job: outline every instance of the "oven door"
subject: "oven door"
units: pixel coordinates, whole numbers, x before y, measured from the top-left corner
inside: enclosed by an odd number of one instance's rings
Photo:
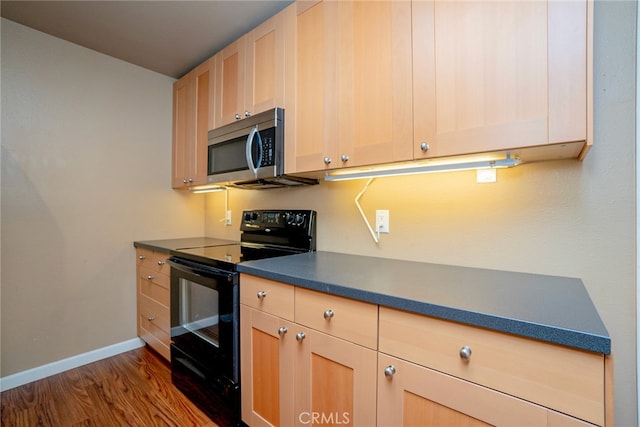
[[[181,258],[171,257],[168,261],[171,267],[171,320],[172,364],[174,360],[173,354],[175,349],[189,358],[182,363],[192,365],[195,373],[212,381],[222,383],[239,384],[239,312],[238,273],[219,269]]]

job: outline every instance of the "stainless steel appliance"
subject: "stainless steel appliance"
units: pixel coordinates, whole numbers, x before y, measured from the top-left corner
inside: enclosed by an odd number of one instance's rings
[[[284,110],[279,107],[209,131],[208,136],[208,183],[244,188],[258,189],[273,188],[288,186],[311,185],[319,183],[316,179],[284,175]]]
[[[243,212],[240,242],[192,248],[186,248],[173,251],[168,261],[171,267],[171,363],[173,383],[219,426],[235,426],[241,423],[240,401],[239,290],[241,285],[236,267],[239,262],[314,251],[316,247],[316,212],[309,210],[254,210]]]

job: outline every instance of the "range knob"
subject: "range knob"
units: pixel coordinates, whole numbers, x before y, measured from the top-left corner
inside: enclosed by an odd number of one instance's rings
[[[301,225],[303,224],[305,219],[304,215],[300,214],[296,214],[295,219],[295,225]]]
[[[285,223],[290,225],[294,223],[295,219],[295,215],[292,213],[288,212],[284,214],[284,217]]]

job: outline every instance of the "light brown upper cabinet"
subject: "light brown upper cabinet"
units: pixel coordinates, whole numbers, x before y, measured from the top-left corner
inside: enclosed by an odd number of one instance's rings
[[[295,172],[303,172],[412,159],[412,134],[411,3],[407,1],[342,2],[317,2],[297,1],[295,65],[296,77],[295,96]]]
[[[209,60],[203,63],[174,83],[173,90],[173,138],[172,173],[172,185],[174,189],[185,188],[195,185],[205,184],[207,179],[207,134],[211,124],[212,99],[211,94],[213,80],[213,61]]]
[[[591,143],[588,94],[591,90],[590,44],[592,5],[586,1],[483,2],[479,1],[413,1],[412,6],[414,107],[414,154],[417,159],[537,146],[545,148],[550,157],[573,157],[583,157]]]
[[[275,107],[284,107],[285,61],[284,55],[286,11],[282,11],[260,25],[231,44],[215,55],[216,83],[215,90],[214,127],[219,127],[232,122]]]

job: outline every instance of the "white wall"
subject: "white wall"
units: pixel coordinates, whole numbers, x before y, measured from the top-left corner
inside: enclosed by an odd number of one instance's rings
[[[1,290],[2,377],[14,373],[136,337],[135,262],[133,240],[194,236],[203,234],[203,199],[171,190],[170,172],[172,107],[172,79],[41,33],[2,19],[1,79],[2,91],[1,239],[2,251]]]
[[[314,188],[262,191],[231,190],[228,204],[234,214],[232,227],[225,227],[219,220],[224,217],[224,196],[220,193],[208,194],[205,205],[207,234],[236,239],[241,210],[247,208],[305,208],[318,210],[318,249],[421,261],[575,277],[582,279],[612,338],[615,367],[616,426],[637,426],[636,369],[635,123],[636,1],[596,2],[595,13],[595,144],[584,162],[564,161],[522,165],[514,169],[498,171],[498,183],[476,185],[474,172],[425,175],[420,177],[388,178],[374,181],[360,202],[372,222],[375,209],[390,209],[390,232],[376,247],[352,200],[366,182],[323,183]]]

